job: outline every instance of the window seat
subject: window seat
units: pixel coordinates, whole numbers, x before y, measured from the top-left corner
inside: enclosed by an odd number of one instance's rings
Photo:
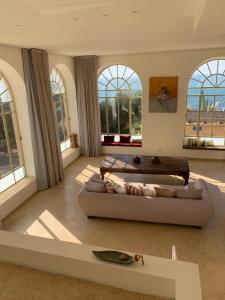
[[[142,143],[138,142],[123,143],[119,142],[103,142],[105,141],[101,142],[102,146],[118,146],[133,147],[142,147]]]

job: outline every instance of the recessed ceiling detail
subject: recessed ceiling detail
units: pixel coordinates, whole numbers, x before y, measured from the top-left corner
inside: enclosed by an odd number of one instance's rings
[[[225,20],[223,15],[225,10],[225,0],[172,0],[168,1],[164,0],[65,0],[22,0],[18,1],[12,0],[2,1],[0,25],[0,43],[14,46],[40,48],[53,52],[72,56],[93,54],[99,55],[133,53],[210,48],[225,47]],[[19,30],[17,25],[22,24],[23,31]]]

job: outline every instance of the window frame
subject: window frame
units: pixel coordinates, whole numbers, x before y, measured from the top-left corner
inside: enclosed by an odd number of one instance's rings
[[[213,93],[209,95],[204,94],[205,89],[207,90],[212,89],[216,89],[220,88],[225,90],[225,59],[224,57],[210,59],[204,62],[194,69],[189,78],[187,86],[186,103],[185,123],[184,134],[184,139],[183,148],[188,149],[201,149],[208,150],[206,149],[218,150],[225,150],[225,121],[224,124],[224,133],[223,137],[219,136],[217,137],[213,135],[214,124],[221,121],[214,119],[212,116],[210,121],[201,120],[201,118],[204,113],[211,112],[212,114],[215,112],[219,112],[219,110],[216,110],[216,97],[223,96],[225,99],[225,94],[219,94]],[[188,116],[188,112],[193,112],[197,114],[196,125],[196,135],[187,135],[186,130],[187,132]],[[189,110],[188,105],[189,97],[198,97],[198,110]],[[202,141],[212,140],[218,138],[223,139],[223,145],[206,145],[201,145]],[[204,97],[210,97],[214,100],[208,105],[207,110],[202,110],[201,106],[202,104],[200,97],[202,96]],[[207,124],[210,123],[210,136],[202,136],[201,133],[201,128],[200,130],[202,124]],[[204,80],[198,80],[193,78],[193,76],[197,71],[203,76]],[[211,62],[216,62],[217,66],[216,68],[216,72],[212,72],[210,65]],[[187,145],[186,139],[191,139],[196,140],[196,145]],[[191,80],[201,83],[202,84],[197,87],[190,86]],[[204,67],[207,66],[209,72],[208,76],[199,69]],[[220,61],[223,61],[223,73],[219,72],[220,65]],[[209,78],[216,75],[216,85]],[[218,76],[223,76],[224,78],[221,82],[218,83]],[[213,86],[203,86],[207,81]],[[190,94],[190,90],[196,90],[196,94]],[[192,125],[195,121],[190,122]],[[222,87],[220,85],[223,83]],[[220,111],[223,112],[223,110]]]
[[[71,147],[70,140],[69,135],[70,137],[71,132],[70,123],[69,109],[68,105],[68,101],[66,85],[63,77],[62,74],[57,67],[54,67],[51,72],[50,75],[51,90],[53,99],[53,103],[54,111],[56,116],[56,120],[58,136],[59,138],[59,125],[57,120],[56,105],[57,104],[59,104],[61,108],[62,115],[63,125],[66,126],[67,134],[65,134],[65,129],[63,129],[64,140],[62,141],[59,140],[60,144],[61,152],[63,152]],[[54,83],[57,87],[60,92],[58,93],[53,93],[52,83]],[[59,81],[57,83],[56,79],[56,75],[54,81],[53,79],[52,81],[53,75],[54,70],[56,74],[58,74]],[[55,101],[54,97],[55,95],[59,95],[60,100]],[[63,92],[62,90],[60,91],[61,88],[63,87]],[[59,85],[59,82],[61,82],[61,85]]]
[[[97,80],[98,80],[98,101],[100,106],[100,100],[105,100],[105,110],[106,128],[106,132],[101,131],[101,135],[113,135],[117,136],[124,135],[136,135],[132,133],[132,101],[136,99],[140,99],[141,111],[141,122],[142,120],[142,83],[140,77],[136,71],[125,65],[119,64],[113,64],[106,67],[99,72]],[[129,112],[128,111],[129,119],[129,133],[121,133],[120,118],[120,101],[118,101],[120,96],[108,96],[109,93],[114,92],[127,92],[126,97],[128,98],[128,102]],[[115,99],[117,112],[117,119],[118,133],[111,133],[109,129],[109,99]],[[137,80],[132,83],[139,82],[141,87],[140,92],[141,90],[141,95],[136,96],[132,95],[132,85],[128,81],[134,74],[137,76]],[[106,89],[99,89],[99,84],[102,85],[99,81],[100,76],[103,76],[107,82],[105,85]],[[121,77],[120,77],[118,73],[118,66],[126,67],[125,68]],[[117,67],[117,76],[113,76],[112,71],[111,73],[110,67]],[[106,77],[103,72],[108,69],[110,74],[112,78],[110,79]],[[126,79],[123,77],[125,74],[127,69],[131,70],[132,72]],[[118,89],[118,81],[123,79],[124,83]],[[135,136],[142,138],[142,121],[141,123],[140,134]],[[105,91],[106,95],[105,97],[99,96],[99,92]],[[112,84],[112,80],[117,80],[117,87]],[[129,89],[121,89],[124,85],[128,85]],[[108,85],[114,86],[114,89],[108,89]]]
[[[23,150],[21,141],[22,139],[20,132],[17,114],[15,98],[11,87],[7,79],[4,74],[0,71],[0,83],[3,79],[4,84],[6,88],[0,95],[1,97],[6,91],[9,95],[9,101],[0,101],[1,112],[0,113],[0,118],[2,118],[3,131],[5,136],[6,142],[7,152],[8,154],[10,171],[2,175],[0,173],[0,194],[4,192],[18,182],[23,179],[26,175],[26,171],[25,167]],[[3,116],[11,116],[13,127],[13,131],[15,139],[17,150],[19,162],[19,166],[14,167],[13,163],[11,143],[6,118]],[[9,107],[10,107],[9,111],[5,112],[3,110],[3,103],[9,103]],[[6,183],[8,177],[8,183],[6,188],[1,188],[1,184],[5,179]],[[21,173],[18,177],[18,174],[21,170]],[[10,179],[11,175],[13,177]],[[4,182],[3,185],[4,187]]]

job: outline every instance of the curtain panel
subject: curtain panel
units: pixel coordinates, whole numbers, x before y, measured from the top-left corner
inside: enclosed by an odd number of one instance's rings
[[[63,178],[63,167],[59,141],[57,131],[56,118],[53,106],[53,100],[51,90],[49,72],[48,54],[46,51],[38,49],[22,49],[23,64],[25,83],[27,92],[29,115],[31,126],[32,140],[36,173],[37,187],[39,191],[52,187],[59,183]]]
[[[76,86],[77,102],[79,119],[80,135],[80,146],[82,155],[87,156],[99,156],[102,154],[101,149],[101,139],[100,118],[99,105],[97,95],[97,56],[82,56],[80,57],[75,57],[75,74]]]

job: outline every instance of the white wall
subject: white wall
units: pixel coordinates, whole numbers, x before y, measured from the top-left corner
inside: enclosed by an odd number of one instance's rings
[[[156,53],[147,53],[126,55],[104,56],[99,56],[99,72],[110,64],[123,64],[129,66],[138,73],[142,82],[143,90],[142,120],[143,132],[143,148],[104,147],[104,152],[119,153],[124,153],[155,154],[203,158],[208,158],[225,159],[225,151],[209,150],[199,150],[183,149],[183,144],[186,104],[186,94],[188,81],[191,74],[196,67],[207,59],[218,57],[225,57],[225,49],[194,50],[188,51],[183,51]],[[149,77],[156,76],[179,76],[177,113],[149,113]]]

